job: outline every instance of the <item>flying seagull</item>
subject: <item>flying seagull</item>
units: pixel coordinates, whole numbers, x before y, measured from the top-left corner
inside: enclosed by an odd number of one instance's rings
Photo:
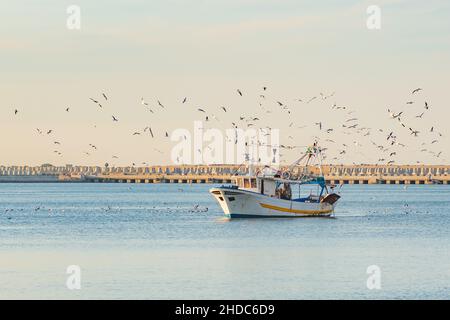
[[[141,104],[146,105],[144,106],[148,106],[148,103],[144,101],[144,99],[142,96],[141,100]]]

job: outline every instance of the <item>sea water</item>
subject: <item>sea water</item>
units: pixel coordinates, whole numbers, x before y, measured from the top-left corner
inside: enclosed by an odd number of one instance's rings
[[[0,298],[7,299],[450,299],[450,185],[344,185],[334,218],[264,219],[225,219],[219,206],[207,191],[214,185],[198,184],[86,184],[81,183],[15,184],[0,184]],[[67,285],[69,266],[78,266],[80,290]],[[377,270],[377,289],[370,285],[374,275],[371,270]]]

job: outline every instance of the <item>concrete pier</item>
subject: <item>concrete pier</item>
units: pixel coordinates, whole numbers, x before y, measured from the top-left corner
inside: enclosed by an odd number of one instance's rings
[[[0,182],[86,182],[109,183],[178,183],[182,184],[203,183],[231,183],[235,174],[239,175],[248,174],[248,167],[244,166],[230,165],[180,165],[137,167],[117,167],[75,166],[71,165],[61,166],[53,166],[49,164],[34,167],[26,166],[0,166]],[[323,165],[322,171],[328,183],[334,184],[450,184],[450,166],[445,165]],[[296,167],[294,170],[296,174],[307,173],[319,174],[318,167]],[[254,168],[256,172],[262,168]]]

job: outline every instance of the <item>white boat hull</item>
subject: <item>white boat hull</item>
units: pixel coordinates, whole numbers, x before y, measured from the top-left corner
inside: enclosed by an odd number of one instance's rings
[[[272,218],[285,217],[328,217],[332,215],[334,210],[334,204],[323,202],[304,202],[280,199],[275,197],[271,197],[255,192],[243,189],[238,189],[227,187],[220,187],[218,188],[212,188],[210,192],[218,202],[226,216],[230,218],[237,218],[268,217]]]

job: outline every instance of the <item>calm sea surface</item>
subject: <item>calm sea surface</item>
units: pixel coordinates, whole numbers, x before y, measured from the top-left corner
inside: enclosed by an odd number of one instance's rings
[[[369,299],[395,298],[406,299],[450,299],[450,185],[411,186],[393,185],[345,185],[341,191],[342,198],[335,211],[336,218],[270,219],[246,219],[229,221],[223,218],[222,212],[208,192],[211,185],[142,184],[0,184],[0,298],[75,299],[105,298],[168,299]],[[69,290],[66,286],[68,265],[78,265],[81,269],[81,290]],[[368,278],[367,267],[377,265],[381,271],[381,290],[368,290],[366,283]]]

